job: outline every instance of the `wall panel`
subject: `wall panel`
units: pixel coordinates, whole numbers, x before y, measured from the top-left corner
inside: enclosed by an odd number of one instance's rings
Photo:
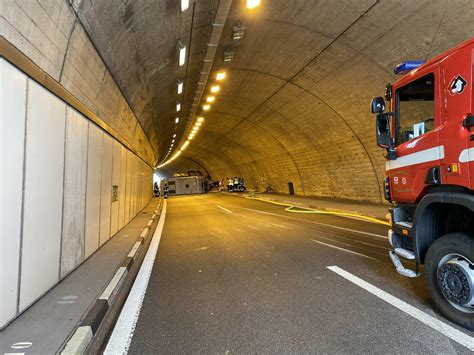
[[[118,142],[114,140],[113,147],[113,154],[112,177],[112,189],[114,189],[114,185],[117,189],[118,194],[116,198],[119,198],[121,185],[120,187],[121,160],[121,151],[122,145]],[[110,234],[113,235],[118,231],[119,227],[119,199],[115,200],[112,197],[111,214],[111,229]]]
[[[85,219],[87,164],[88,138],[88,121],[79,113],[68,106],[67,112],[66,129],[65,164],[64,189],[63,224],[62,229],[61,262],[61,276],[65,275],[76,267],[84,259]]]
[[[125,199],[127,186],[126,185],[127,163],[127,150],[121,145],[120,154],[121,164],[120,169],[119,196],[119,230],[125,225]]]
[[[100,245],[104,244],[110,237],[111,208],[112,171],[113,147],[113,139],[108,135],[104,133],[102,164],[101,196],[100,225]]]
[[[65,124],[66,104],[33,81],[29,80],[27,112],[26,167],[25,173],[24,206],[21,277],[20,310],[24,309],[57,282],[59,278],[59,264],[62,215]]]
[[[23,168],[25,126],[26,104],[27,77],[7,62],[0,58],[0,153],[1,157],[0,166],[0,297],[0,327],[16,315],[18,291],[21,228],[22,202]]]
[[[93,124],[89,124],[88,162],[88,167],[86,205],[86,219],[85,250],[85,258],[91,255],[99,246],[100,209],[101,178],[102,170],[102,165],[103,133],[98,127]]]
[[[125,224],[127,224],[130,220],[130,202],[131,190],[132,186],[131,185],[131,172],[133,168],[132,165],[132,154],[131,152],[127,150],[126,155],[127,165],[126,182],[126,186],[125,207]]]

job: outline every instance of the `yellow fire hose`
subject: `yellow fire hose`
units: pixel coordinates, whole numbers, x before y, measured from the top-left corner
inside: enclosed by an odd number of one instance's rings
[[[343,212],[320,210],[303,207],[299,207],[291,204],[278,202],[266,199],[250,196],[245,197],[249,199],[257,200],[269,203],[286,207],[284,211],[292,213],[311,214],[319,214],[334,215],[343,217],[354,218],[363,220],[374,223],[390,226],[390,223],[381,220],[376,218],[356,213]]]

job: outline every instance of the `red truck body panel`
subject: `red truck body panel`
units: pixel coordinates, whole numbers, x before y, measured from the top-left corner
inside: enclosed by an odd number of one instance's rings
[[[463,120],[474,112],[473,104],[474,56],[474,39],[471,39],[433,59],[404,76],[393,85],[393,97],[396,97],[397,89],[417,79],[432,73],[434,77],[434,129],[413,139],[401,144],[397,148],[397,159],[386,162],[387,174],[390,180],[391,199],[400,203],[416,203],[425,195],[426,191],[431,185],[427,183],[427,177],[430,169],[439,167],[442,185],[462,186],[470,190],[474,190],[474,130],[463,126]],[[395,112],[396,99],[391,100],[391,111]],[[396,130],[394,121],[392,129]]]

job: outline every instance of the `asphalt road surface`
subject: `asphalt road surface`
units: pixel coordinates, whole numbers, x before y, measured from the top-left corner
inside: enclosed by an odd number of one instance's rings
[[[166,220],[157,255],[129,350],[131,354],[164,354],[323,353],[470,353],[469,349],[431,326],[439,320],[456,331],[460,329],[445,319],[433,309],[423,278],[409,279],[397,275],[388,257],[387,227],[359,220],[327,215],[302,215],[285,212],[281,206],[227,195],[210,194],[195,196],[173,197],[168,199]],[[422,311],[428,318],[424,323],[410,314],[410,310],[399,309],[351,279],[351,275]],[[343,272],[350,273],[348,277],[340,276]]]

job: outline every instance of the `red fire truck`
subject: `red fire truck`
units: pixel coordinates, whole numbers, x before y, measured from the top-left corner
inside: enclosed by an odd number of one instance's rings
[[[474,38],[426,62],[412,61],[402,63],[394,69],[395,74],[406,74],[392,85],[388,84],[385,91],[385,98],[377,97],[372,100],[371,111],[376,114],[376,132],[377,144],[386,150],[386,177],[384,183],[385,198],[393,204],[390,209],[391,223],[389,238],[391,246],[390,257],[399,273],[408,277],[417,277],[421,275],[421,264],[434,303],[445,317],[464,327],[474,331],[474,92],[473,88],[474,74]],[[390,101],[390,112],[385,112],[385,100]]]

